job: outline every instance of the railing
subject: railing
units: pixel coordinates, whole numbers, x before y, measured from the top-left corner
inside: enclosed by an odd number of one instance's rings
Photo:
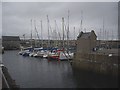
[[[10,87],[5,77],[3,72],[1,71],[3,79],[6,85],[6,88],[10,88]]]
[[[20,88],[18,87],[20,86],[16,85],[15,80],[12,79],[8,71],[7,70],[6,66],[5,68],[3,64],[0,65],[1,70],[1,74],[3,82],[3,86],[2,84],[3,88],[2,86],[3,90],[4,88],[8,88],[8,90],[12,88]]]

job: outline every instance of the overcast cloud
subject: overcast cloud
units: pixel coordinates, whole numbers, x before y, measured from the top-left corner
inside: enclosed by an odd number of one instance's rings
[[[104,39],[100,37],[103,37],[103,31],[102,29],[103,25],[103,16],[104,18],[104,25],[107,35],[106,39],[112,39],[112,38],[116,39],[118,36],[118,3],[116,2],[95,2],[97,3],[91,2],[92,3],[84,2],[86,3],[80,2],[65,2],[61,3],[59,2],[55,3],[51,2],[44,2],[46,3],[40,2],[3,2],[2,5],[2,34],[5,35],[14,35],[19,36],[22,38],[23,36],[21,35],[25,34],[26,36],[26,38],[30,38],[30,33],[31,27],[30,20],[32,19],[36,20],[37,28],[40,36],[41,31],[40,26],[40,20],[44,21],[43,22],[43,33],[44,39],[47,39],[47,19],[46,15],[49,15],[50,25],[52,29],[52,31],[55,27],[55,20],[56,20],[59,30],[57,28],[57,31],[61,32],[62,35],[62,29],[61,31],[62,25],[62,17],[66,18],[65,19],[65,23],[67,26],[67,22],[68,10],[70,10],[70,15],[69,13],[70,19],[69,18],[70,30],[70,38],[73,39],[74,37],[73,31],[74,32],[73,28],[75,25],[75,33],[76,37],[77,37],[80,27],[81,15],[81,11],[83,11],[83,31],[89,31],[94,30],[98,36],[98,38]],[[33,27],[32,26],[34,38],[35,37],[35,33],[34,26]],[[100,27],[101,29],[101,36],[100,33]],[[53,35],[52,33],[49,34]],[[113,36],[112,34],[113,32]]]
[[[2,3],[0,1],[0,37],[2,34]]]

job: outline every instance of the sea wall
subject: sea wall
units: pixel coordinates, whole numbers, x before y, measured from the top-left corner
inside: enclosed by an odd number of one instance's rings
[[[7,89],[8,88],[6,84],[5,85],[5,80],[6,79],[7,82],[10,89],[12,90],[14,88],[17,90],[19,89],[19,87],[16,83],[15,80],[13,80],[9,73],[7,68],[4,66],[2,66],[2,70],[3,74],[4,74],[5,79],[4,79],[2,81],[2,89]]]
[[[120,57],[116,56],[109,56],[104,54],[90,53],[92,54],[84,53],[76,52],[78,53],[75,53],[72,65],[74,68],[85,70],[94,72],[104,74],[108,74],[113,76],[117,76],[118,74],[118,58]]]

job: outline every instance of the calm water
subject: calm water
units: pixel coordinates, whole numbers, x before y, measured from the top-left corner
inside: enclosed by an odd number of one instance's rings
[[[98,79],[98,77],[93,76],[88,73],[86,73],[80,72],[80,74],[76,74],[72,67],[68,61],[49,61],[46,59],[37,58],[31,57],[24,57],[20,55],[18,55],[18,51],[5,51],[5,53],[3,55],[3,62],[6,67],[7,67],[9,72],[12,77],[21,88],[74,88],[81,87],[79,88],[87,87],[91,88],[98,87],[117,87],[115,82],[113,86],[113,80],[109,81],[109,79]]]
[[[8,68],[10,73],[13,78],[14,79],[15,79],[17,84],[21,86],[19,87],[30,88],[37,88],[42,87],[40,88],[47,87],[53,87],[57,88],[62,87],[69,87],[73,88],[76,87],[75,80],[74,82],[72,70],[70,63],[67,61],[62,62],[54,61],[49,61],[46,59],[37,58],[31,57],[24,57],[20,55],[18,55],[18,51],[6,51],[4,55],[3,56],[3,61],[4,65]]]

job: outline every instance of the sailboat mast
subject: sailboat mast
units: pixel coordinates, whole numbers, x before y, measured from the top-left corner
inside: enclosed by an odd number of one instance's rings
[[[34,21],[35,26],[35,30],[38,38],[39,44],[40,46],[40,40],[39,36],[36,25],[36,21]]]
[[[75,39],[75,26],[74,28],[74,41]]]
[[[35,41],[35,47],[37,47],[36,42],[36,32],[35,34],[35,38],[34,43]],[[36,26],[35,21],[34,19],[34,28],[36,31]]]
[[[68,25],[67,36],[67,48],[69,48],[69,9],[68,11]]]
[[[64,18],[62,16],[62,24],[63,36],[63,49],[64,47]]]
[[[101,27],[100,30],[100,40],[102,40],[101,33]]]
[[[41,22],[41,34],[42,46],[43,48],[43,34],[42,29],[43,31],[42,24],[42,19]]]
[[[79,32],[80,34],[80,29],[82,31],[83,26],[82,28],[83,20],[83,11],[81,11],[81,19]]]
[[[111,48],[113,48],[113,38],[114,40],[113,33],[113,28],[112,31],[112,38],[111,43],[112,41]]]
[[[104,16],[103,19],[103,41],[104,39],[104,35],[105,37],[104,32]]]
[[[112,42],[113,40],[113,28],[112,30]]]
[[[105,41],[107,37],[106,36],[107,34],[105,29]]]
[[[32,18],[31,20],[31,48],[32,46]]]
[[[109,30],[107,33],[107,40],[109,40]]]
[[[50,47],[50,40],[49,29],[49,19],[47,14],[47,20],[48,32],[48,46],[46,47]]]
[[[55,21],[55,46],[57,46],[57,36],[56,25],[56,19]]]

